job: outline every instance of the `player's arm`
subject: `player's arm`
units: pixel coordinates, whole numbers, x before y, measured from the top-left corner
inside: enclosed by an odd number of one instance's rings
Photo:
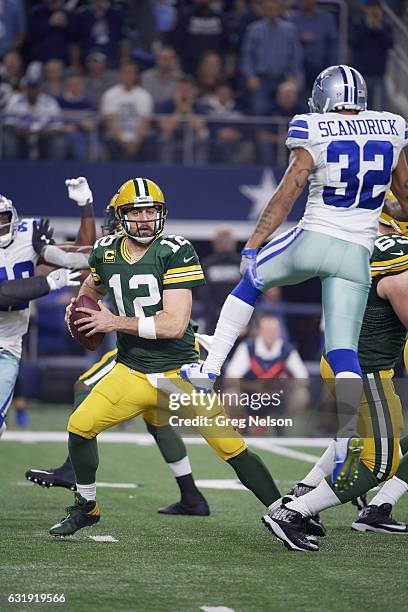
[[[149,339],[161,339],[182,338],[187,328],[191,316],[192,298],[191,288],[181,288],[176,291],[167,289],[163,293],[163,309],[158,315],[147,317],[131,317],[115,315],[99,301],[100,311],[96,312],[86,308],[80,308],[77,310],[90,314],[88,318],[74,322],[79,326],[79,330],[89,336],[102,332],[120,332]],[[96,299],[95,295],[86,290],[86,294]]]
[[[93,204],[93,195],[86,178],[84,177],[77,177],[79,178],[67,179],[65,183],[68,189],[68,195],[78,206],[80,214],[80,225],[74,244],[77,245],[92,245],[96,240],[96,231],[95,218]]]
[[[404,151],[401,151],[398,160],[397,164],[392,174],[391,190],[398,200],[405,214],[408,214],[408,167]]]
[[[59,289],[68,286],[75,286],[80,284],[76,279],[80,273],[71,271],[64,269],[58,269],[45,276],[37,276],[12,280],[4,281],[0,283],[0,307],[13,307],[25,302],[47,295],[51,291]]]
[[[400,274],[387,276],[380,280],[377,286],[377,294],[383,299],[388,300],[391,304],[394,311],[403,325],[408,329],[408,302],[407,298],[408,292],[408,272],[403,272]]]
[[[306,149],[296,148],[292,150],[289,165],[280,183],[272,197],[265,207],[259,218],[254,231],[244,247],[248,249],[258,249],[263,243],[282,223],[286,219],[292,208],[296,200],[302,193],[314,164],[312,156]]]

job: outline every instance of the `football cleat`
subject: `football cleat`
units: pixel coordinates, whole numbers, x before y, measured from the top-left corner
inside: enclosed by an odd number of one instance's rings
[[[262,517],[262,522],[284,545],[288,550],[308,552],[319,550],[319,546],[316,540],[307,537],[305,530],[305,520],[300,513],[285,507],[285,501],[289,498],[284,498],[281,507],[271,511]]]
[[[351,500],[351,504],[355,506],[358,510],[362,510],[368,506],[367,499],[367,495],[363,494]]]
[[[48,470],[43,470],[29,469],[25,474],[26,479],[34,483],[47,488],[54,487],[60,487],[75,491],[76,489],[75,474],[73,470],[68,467],[62,466],[58,468],[51,468]]]
[[[357,436],[352,436],[349,438],[339,438],[334,441],[335,456],[334,467],[332,474],[332,480],[335,491],[340,492],[347,490],[355,483],[358,475],[359,460],[363,449],[363,440]]]
[[[352,528],[354,531],[365,532],[369,532],[393,534],[404,534],[408,533],[408,525],[394,520],[391,515],[392,505],[387,503],[385,503],[379,506],[373,505],[369,505],[360,512],[359,517],[356,521],[352,523]]]
[[[49,533],[54,536],[67,536],[72,535],[77,531],[82,528],[93,525],[99,522],[100,518],[100,512],[99,507],[96,501],[88,501],[78,493],[75,493],[75,505],[66,508],[67,516],[50,528]]]
[[[205,373],[202,370],[203,364],[193,363],[188,364],[184,364],[180,369],[180,375],[182,379],[192,384],[195,389],[209,393],[212,391],[217,375],[211,372]]]
[[[325,527],[320,518],[319,513],[308,518],[305,525],[306,534],[314,536],[323,537],[326,535],[327,531]],[[288,495],[295,497],[299,497],[306,494],[316,488],[303,483],[299,482],[291,490]]]
[[[166,507],[160,508],[157,512],[161,514],[174,515],[204,516],[210,516],[210,509],[206,500],[203,498],[198,500],[197,504],[187,504],[182,501],[174,503]]]

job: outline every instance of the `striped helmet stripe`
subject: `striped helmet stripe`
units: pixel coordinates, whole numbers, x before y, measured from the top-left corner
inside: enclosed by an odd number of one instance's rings
[[[353,80],[354,92],[354,103],[357,104],[358,100],[358,86],[356,72],[353,68],[350,68],[350,71],[352,75]]]
[[[348,101],[352,103],[356,103],[356,98],[355,77],[352,71],[349,66],[344,65],[343,68],[345,72],[347,80],[348,87],[349,99]]]
[[[145,187],[143,179],[139,178],[136,179],[139,189],[139,195],[140,197],[144,197],[148,195],[148,193],[146,193]]]
[[[140,193],[139,192],[139,185],[138,187],[137,179],[133,179],[133,183],[135,191],[135,197],[139,197]]]
[[[344,86],[344,102],[348,102],[348,83],[346,73],[343,66],[341,65],[340,64],[339,68],[343,78]]]
[[[146,179],[142,179],[145,191],[145,195],[147,196],[150,195],[149,192],[149,188],[148,183]]]

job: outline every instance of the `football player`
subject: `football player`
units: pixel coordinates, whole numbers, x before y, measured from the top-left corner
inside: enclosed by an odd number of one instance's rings
[[[356,480],[363,443],[357,429],[358,408],[362,391],[362,374],[357,355],[357,345],[370,285],[370,256],[376,236],[379,217],[386,192],[391,182],[393,191],[408,213],[408,170],[403,149],[408,141],[408,128],[405,119],[392,113],[367,111],[367,86],[361,74],[349,66],[331,66],[317,76],[310,101],[311,114],[297,115],[290,123],[286,144],[291,151],[289,166],[279,186],[262,213],[254,231],[244,248],[241,269],[244,277],[227,299],[221,312],[210,351],[204,364],[185,365],[181,370],[182,377],[199,387],[211,388],[228,354],[241,332],[249,322],[259,295],[271,287],[296,284],[313,277],[320,277],[322,284],[322,298],[325,321],[325,347],[328,361],[335,375],[337,411],[340,423],[335,446],[336,459],[332,478],[334,490],[346,490]],[[258,251],[263,243],[284,221],[309,180],[309,193],[304,216],[296,227],[270,241],[265,247]]]
[[[192,299],[191,288],[204,283],[204,276],[196,252],[189,241],[180,236],[163,235],[167,209],[162,190],[150,179],[137,178],[123,183],[114,201],[116,214],[124,234],[104,237],[96,242],[89,261],[91,273],[82,285],[79,295],[86,295],[98,300],[101,310],[79,309],[90,316],[77,322],[80,332],[90,336],[99,332],[116,332],[118,351],[115,366],[95,386],[71,416],[68,423],[70,457],[74,467],[77,485],[75,504],[69,508],[66,518],[49,529],[52,535],[69,535],[84,527],[98,523],[101,514],[96,499],[96,473],[98,465],[97,435],[112,426],[140,415],[148,416],[150,424],[161,427],[169,424],[169,396],[174,395],[180,400],[177,414],[180,418],[199,419],[197,429],[215,451],[234,468],[242,483],[254,493],[263,504],[269,505],[279,497],[279,491],[262,461],[248,449],[242,437],[230,426],[218,423],[217,417],[225,418],[225,413],[215,394],[201,398],[193,404],[193,387],[179,377],[179,368],[185,361],[199,360],[190,319]],[[106,308],[100,299],[108,293],[114,306],[115,314]],[[69,322],[73,310],[68,308],[67,317]]]
[[[0,196],[0,283],[4,284],[2,291],[6,301],[0,307],[0,366],[2,374],[0,382],[0,437],[5,430],[7,412],[12,400],[21,358],[22,339],[28,328],[29,315],[28,300],[39,296],[67,285],[77,285],[76,276],[57,269],[45,278],[32,279],[36,265],[41,258],[48,263],[66,268],[80,268],[86,265],[86,256],[79,253],[67,253],[53,244],[52,233],[48,220],[19,219],[12,201],[4,196]],[[24,278],[26,282],[19,280]]]
[[[147,429],[154,439],[163,457],[173,474],[179,489],[181,497],[180,501],[159,509],[158,513],[173,515],[208,516],[210,511],[207,501],[196,485],[192,473],[191,466],[183,440],[176,430],[168,425],[158,427],[150,421],[147,413],[144,418]],[[33,468],[26,471],[25,476],[31,482],[48,488],[53,486],[76,490],[75,475],[69,455],[62,465],[56,468],[44,469],[37,469]],[[78,407],[96,383],[104,377],[115,365],[117,354],[117,348],[104,354],[101,359],[79,377],[74,386],[74,408]],[[121,227],[116,217],[112,198],[105,211],[104,222],[101,229],[103,236],[112,235],[121,231]],[[81,193],[90,187],[86,184],[78,185],[79,179],[73,179],[68,182],[71,187],[70,197],[76,201],[82,201]],[[75,190],[72,185],[75,180]]]
[[[363,509],[351,528],[357,531],[371,531],[385,533],[408,533],[408,526],[391,518],[392,506],[408,488],[408,455],[400,462],[400,436],[403,426],[403,417],[400,399],[395,392],[392,380],[395,365],[404,347],[408,326],[408,305],[406,297],[408,288],[408,238],[407,223],[402,223],[383,212],[380,217],[379,236],[376,240],[371,260],[371,270],[372,282],[359,338],[358,355],[363,374],[364,393],[361,400],[359,414],[359,430],[364,439],[364,444],[359,467],[359,475],[355,485],[345,493],[333,492],[325,479],[332,471],[335,458],[333,442],[305,478],[296,485],[282,504],[275,504],[264,518],[264,522],[290,550],[311,550],[310,545],[305,548],[298,536],[304,529],[304,519],[324,509],[345,503],[354,497],[365,495],[371,488],[385,482],[381,490],[367,507]],[[326,358],[322,357],[321,375],[334,393],[333,382],[334,374]],[[401,449],[404,454],[408,451],[408,438],[401,440]],[[393,195],[389,193],[386,201],[392,201]]]

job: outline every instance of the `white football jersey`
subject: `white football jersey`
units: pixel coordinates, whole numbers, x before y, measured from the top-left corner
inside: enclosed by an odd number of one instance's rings
[[[20,278],[27,278],[33,276],[35,267],[39,257],[32,247],[33,219],[23,219],[19,221],[18,231],[14,240],[7,248],[0,248],[0,282]],[[9,351],[17,357],[21,357],[22,343],[22,338],[27,331],[29,319],[29,305],[27,302],[11,308],[0,307],[0,347]]]
[[[387,112],[364,111],[354,115],[347,115],[334,112],[296,115],[290,123],[286,144],[289,149],[304,148],[310,153],[314,161],[314,168],[309,177],[309,194],[304,215],[299,224],[302,228],[328,234],[338,238],[363,245],[372,251],[378,228],[378,219],[382,209],[385,194],[391,183],[392,172],[396,165],[401,151],[408,143],[408,124],[401,116]]]

